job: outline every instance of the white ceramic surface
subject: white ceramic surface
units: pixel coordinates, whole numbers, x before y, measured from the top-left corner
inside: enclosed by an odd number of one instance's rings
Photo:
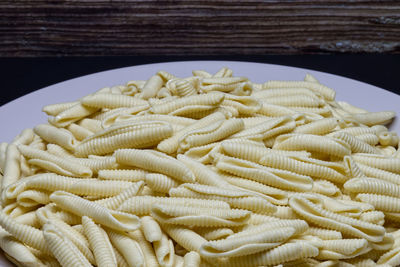
[[[400,96],[380,88],[362,82],[326,73],[305,69],[276,65],[258,63],[227,61],[186,61],[143,65],[123,68],[101,72],[73,79],[50,86],[21,97],[0,107],[0,142],[9,142],[25,128],[31,128],[38,124],[47,121],[46,114],[41,111],[42,107],[46,105],[76,100],[101,88],[125,83],[130,80],[145,80],[160,70],[165,70],[179,77],[192,76],[191,71],[201,69],[213,73],[225,66],[231,68],[236,76],[247,76],[250,80],[261,83],[270,80],[302,80],[307,73],[314,75],[320,82],[336,90],[337,94],[336,99],[346,101],[356,106],[372,111],[392,110],[400,114]],[[391,129],[400,132],[400,123],[398,119],[391,124]],[[3,256],[0,260],[0,266],[11,266]]]

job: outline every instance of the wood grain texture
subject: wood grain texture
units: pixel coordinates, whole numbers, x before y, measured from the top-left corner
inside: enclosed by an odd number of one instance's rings
[[[232,54],[282,54],[348,52],[367,52],[400,53],[400,0],[314,0],[292,1],[254,0],[238,1],[224,0],[208,1],[100,0],[46,0],[3,0],[0,4],[0,56],[61,56],[104,55],[209,55]]]

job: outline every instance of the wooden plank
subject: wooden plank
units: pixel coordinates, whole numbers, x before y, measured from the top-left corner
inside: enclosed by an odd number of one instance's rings
[[[15,1],[3,0],[0,4],[0,56],[55,56],[108,55],[189,55],[252,54],[282,54],[348,52],[367,52],[400,53],[400,1],[394,0],[369,1],[365,0],[346,0],[260,1],[256,0],[236,1],[221,0],[213,1],[159,1],[149,0],[135,1],[77,0],[63,1],[19,0]]]

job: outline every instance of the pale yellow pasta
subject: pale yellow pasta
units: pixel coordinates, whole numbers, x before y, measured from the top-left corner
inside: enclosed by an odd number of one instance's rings
[[[103,229],[99,226],[94,223],[93,220],[86,216],[82,216],[82,224],[84,229],[85,235],[87,238],[94,255],[97,266],[101,267],[102,266],[117,266],[117,261],[111,243],[107,235]]]
[[[281,170],[265,167],[261,165],[247,161],[224,156],[222,156],[217,159],[216,166],[219,169],[226,172],[249,179],[268,185],[284,189],[300,191],[307,191],[312,189],[312,184],[313,182],[311,177],[293,173],[285,170]]]
[[[123,190],[122,192],[115,196],[98,200],[96,202],[109,209],[115,210],[126,200],[132,197],[137,195],[143,188],[144,186],[144,181],[140,181],[135,183]]]
[[[119,169],[115,170],[109,169],[98,170],[98,178],[104,180],[117,180],[135,182],[140,181],[144,181],[146,176],[147,172],[143,170],[135,170],[125,169],[127,170]]]
[[[344,184],[344,188],[350,192],[355,193],[367,193],[372,194],[385,195],[395,197],[400,197],[400,186],[389,182],[378,179],[366,177],[361,178],[354,178],[349,180]]]
[[[363,124],[369,126],[380,125],[384,125],[389,123],[395,116],[395,112],[389,111],[383,111],[381,112],[371,112],[363,113],[351,114],[350,117]]]
[[[73,101],[75,102],[68,102],[56,104],[47,105],[42,108],[42,111],[46,113],[47,115],[51,116],[55,116],[67,109],[79,103],[78,101]]]
[[[35,210],[23,214],[19,216],[14,218],[16,222],[18,222],[27,225],[37,228],[40,228],[40,223],[36,215],[36,211]]]
[[[293,131],[295,133],[311,134],[318,135],[324,135],[329,133],[338,126],[338,122],[336,118],[325,118],[323,119],[317,120],[301,126],[296,127]]]
[[[49,198],[60,207],[65,210],[75,214],[79,216],[87,216],[91,217],[94,221],[100,223],[113,229],[120,230],[131,231],[137,229],[140,225],[138,217],[134,215],[112,210],[105,208],[99,204],[89,201],[69,193],[64,192],[60,191],[55,191]]]
[[[357,163],[357,165],[362,172],[366,175],[370,177],[373,177],[390,182],[397,185],[400,185],[400,174],[398,174],[380,169],[372,167],[369,166],[361,163]]]
[[[191,170],[187,168],[184,164],[172,157],[160,152],[152,150],[125,149],[120,149],[115,152],[115,156],[118,163],[124,164],[141,168],[147,170],[155,172],[159,172],[172,177],[180,181],[185,182],[195,182],[195,177]]]
[[[153,244],[155,254],[160,265],[161,266],[169,267],[173,267],[175,262],[175,254],[173,241],[169,239],[165,233],[163,233],[162,236],[161,240],[157,241],[156,240]]]
[[[255,91],[250,95],[259,98],[263,98],[261,99],[273,97],[291,96],[295,96],[298,94],[312,96],[316,96],[316,94],[310,90],[306,88],[297,88],[293,87],[295,88],[270,88],[266,90]]]
[[[75,158],[73,154],[69,151],[62,147],[58,145],[49,143],[46,147],[47,152],[48,152],[57,156],[62,157]]]
[[[198,227],[195,231],[207,240],[214,240],[223,239],[234,233],[230,228],[224,228],[206,227]]]
[[[383,212],[379,211],[368,211],[362,213],[359,218],[360,220],[376,224],[381,225],[383,225],[385,221],[385,215]]]
[[[259,196],[246,191],[239,190],[234,188],[221,188],[213,186],[202,185],[196,184],[183,184],[176,188],[172,188],[169,193],[170,196],[179,197],[193,198],[206,199],[210,199],[224,201],[230,204],[231,207],[242,209],[245,209],[260,213],[267,213],[276,211],[276,206],[272,204],[266,199]]]
[[[36,205],[42,204],[46,204],[50,203],[49,192],[37,190],[27,190],[18,195],[17,199],[17,203],[22,206],[27,207],[38,206]]]
[[[158,91],[159,91],[164,83],[163,79],[158,75],[154,75],[148,79],[144,85],[141,92],[140,97],[143,99],[148,99],[156,96]]]
[[[194,76],[208,78],[212,77],[213,75],[206,71],[202,70],[193,70],[192,73]]]
[[[20,159],[21,155],[16,145],[12,144],[8,144],[6,151],[5,158],[4,167],[2,168],[3,170],[3,176],[1,180],[1,187],[3,190],[9,185],[15,182],[19,179],[21,174],[20,163]]]
[[[85,118],[77,122],[78,125],[85,128],[94,133],[96,133],[102,130],[103,130],[103,128],[101,122],[101,121],[93,119],[87,118]]]
[[[52,253],[57,259],[62,266],[92,266],[86,258],[69,239],[58,230],[56,226],[50,223],[48,223],[43,226],[43,234],[46,241]]]
[[[355,199],[359,201],[373,205],[375,209],[386,212],[391,212],[396,213],[400,212],[400,198],[388,196],[362,193],[357,195]]]
[[[141,218],[141,228],[146,240],[152,243],[156,241],[160,241],[162,237],[162,232],[160,227],[158,223],[150,216],[145,216]]]
[[[262,102],[265,103],[283,106],[292,107],[319,107],[323,105],[324,101],[315,97],[308,95],[298,94],[295,96],[277,96],[265,98],[262,99]]]
[[[298,215],[306,220],[311,222],[321,227],[339,231],[346,234],[357,237],[364,238],[372,242],[378,242],[382,241],[385,232],[385,228],[381,226],[369,223],[359,220],[351,218],[338,214],[332,212],[321,208],[314,204],[310,201],[303,197],[298,196],[294,196],[289,199],[289,204],[292,208]]]
[[[353,153],[363,153],[376,154],[380,154],[379,150],[374,147],[351,135],[346,133],[337,133],[332,136],[335,138],[342,140],[350,145],[350,147]]]
[[[262,143],[242,138],[238,138],[240,139],[236,139],[224,140],[221,144],[221,149],[224,154],[230,156],[247,160],[258,163],[261,157],[265,154],[270,152]]]
[[[306,234],[312,235],[317,237],[323,240],[335,240],[342,239],[342,233],[339,231],[331,230],[315,227],[309,227],[305,233]]]
[[[397,146],[399,143],[399,138],[396,132],[383,132],[378,135],[379,141],[380,144],[384,146]]]
[[[262,106],[262,103],[255,98],[250,96],[238,96],[230,94],[225,94],[225,96],[223,102],[221,103],[221,107],[231,107],[237,110],[238,114],[241,115],[252,115],[260,110]]]
[[[109,127],[102,132],[98,133],[99,137],[87,140],[88,139],[83,140],[82,143],[77,146],[75,152],[76,155],[82,157],[92,154],[99,155],[104,155],[114,151],[117,149],[126,147],[129,148],[141,148],[150,147],[157,144],[162,140],[172,135],[172,128],[168,123],[162,122],[157,122],[137,123],[133,122],[130,127],[123,125],[122,128],[115,126],[115,128]]]
[[[72,134],[67,130],[63,128],[58,128],[48,124],[40,124],[34,127],[34,132],[44,140],[47,142],[57,144],[69,150],[74,150],[74,149],[78,142]]]
[[[80,103],[78,103],[74,105],[63,111],[59,113],[55,116],[48,119],[49,123],[57,127],[64,127],[69,125],[70,124],[80,120],[98,111],[98,108],[85,106]]]
[[[340,189],[334,184],[331,182],[327,180],[314,180],[313,185],[312,192],[315,192],[324,195],[332,197],[337,197],[341,195],[342,195],[342,193]]]
[[[199,254],[196,252],[192,251],[187,253],[186,253],[184,257],[184,265],[182,266],[189,267],[200,267],[201,262],[201,258]]]
[[[136,230],[136,231],[129,232],[128,235],[136,241],[139,245],[143,255],[144,256],[145,264],[144,266],[152,266],[157,267],[161,266],[159,264],[153,248],[151,244],[145,238],[143,234],[140,230]]]
[[[86,106],[94,108],[110,108],[110,109],[122,107],[132,107],[138,105],[143,105],[147,103],[147,102],[141,99],[132,97],[127,95],[107,94],[94,94],[96,95],[91,95],[87,96],[82,99],[81,98],[81,103]]]
[[[138,243],[127,235],[123,234],[124,233],[116,232],[111,230],[107,230],[107,233],[112,244],[124,258],[128,266],[137,267],[144,266],[144,256],[140,247]]]
[[[357,135],[356,137],[361,140],[370,145],[374,146],[378,144],[379,143],[379,139],[376,134],[370,133],[365,133],[363,134]],[[347,128],[350,129],[352,128]]]
[[[167,82],[166,87],[172,94],[177,95],[183,97],[197,94],[197,90],[194,85],[190,81],[182,79],[172,79]]]
[[[367,253],[367,252],[372,249],[368,247],[368,242],[364,239],[341,239],[337,240],[323,240],[322,243],[323,245],[316,259],[323,260],[335,260],[351,258]]]
[[[356,154],[352,156],[354,160],[358,163],[366,164],[370,167],[378,168],[379,169],[400,174],[400,159],[391,157],[387,157],[379,155],[374,155],[366,154],[362,153],[364,154]]]
[[[185,134],[180,138],[180,142],[178,152],[185,151],[192,147],[206,145],[218,141],[238,132],[243,129],[244,125],[243,121],[240,119],[230,119],[226,120],[222,120],[209,125],[208,126],[191,131]]]
[[[300,219],[298,215],[293,211],[291,207],[283,206],[277,206],[277,210],[269,215],[282,219]]]
[[[16,136],[12,142],[13,144],[17,145],[21,144],[25,145],[29,145],[34,139],[35,138],[35,134],[33,130],[29,128],[28,129],[24,129],[20,134]]]
[[[72,135],[77,139],[75,140],[81,141],[94,133],[91,131],[77,124],[73,123],[68,126],[67,125],[67,130],[72,133]]]

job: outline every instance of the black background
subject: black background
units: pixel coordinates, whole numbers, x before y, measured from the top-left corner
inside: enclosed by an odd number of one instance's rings
[[[336,74],[368,83],[391,91],[400,95],[400,55],[368,54],[339,54],[335,55],[298,55],[292,56],[282,55],[260,56],[189,56],[119,57],[92,57],[28,58],[0,58],[1,88],[0,106],[14,99],[41,88],[73,78],[97,72],[117,68],[152,63],[174,61],[197,60],[224,60],[245,61],[276,64],[306,68]]]

